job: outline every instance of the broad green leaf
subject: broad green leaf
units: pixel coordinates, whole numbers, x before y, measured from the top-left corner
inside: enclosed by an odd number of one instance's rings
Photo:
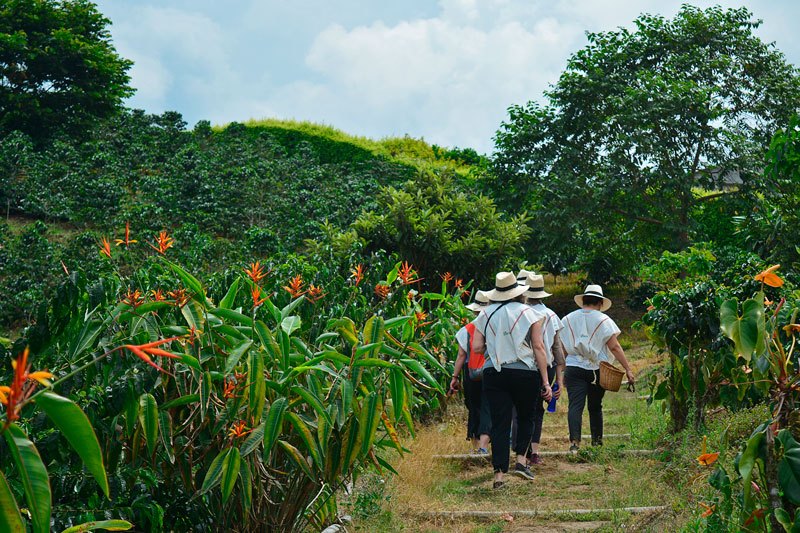
[[[749,299],[742,304],[742,315],[738,315],[738,302],[735,298],[727,300],[720,306],[720,328],[734,343],[737,354],[744,358],[749,363],[753,355],[759,355],[766,350],[763,293],[759,293],[761,300]]]
[[[270,299],[268,299],[264,302],[264,306],[268,311],[272,317],[276,324],[280,322],[281,318],[281,311],[272,303]]]
[[[239,312],[220,307],[210,311],[210,313],[229,322],[233,322],[238,324],[253,327],[253,319]]]
[[[354,392],[352,384],[349,380],[344,379],[340,383],[340,392],[342,405],[340,413],[340,417],[345,417],[350,415],[352,409],[354,396]],[[343,420],[339,420],[339,425],[343,424]]]
[[[405,385],[406,379],[401,369],[395,368],[390,371],[389,376],[389,383],[394,417],[395,421],[399,421],[402,417],[402,413],[405,402]]]
[[[287,402],[286,398],[277,398],[272,404],[269,409],[265,423],[264,436],[264,447],[263,452],[265,460],[269,455],[273,446],[280,434],[285,412],[287,406]]]
[[[374,343],[362,345],[357,348],[355,352],[358,359],[366,354],[368,358],[373,358],[377,356],[381,349],[384,343],[379,341],[378,343]]]
[[[62,533],[82,533],[90,531],[102,530],[109,531],[127,531],[134,527],[130,522],[123,520],[116,519],[114,520],[91,521],[65,529]]]
[[[439,392],[443,393],[442,387],[420,362],[412,359],[400,359],[400,363],[408,369],[413,371],[417,375],[422,377],[428,384]]]
[[[231,285],[222,300],[220,301],[219,308],[226,309],[231,309],[235,301],[236,296],[238,291],[241,279],[240,277],[237,277]]]
[[[243,507],[248,511],[252,506],[252,499],[253,485],[252,476],[248,462],[242,459],[239,474],[242,484],[242,499]]]
[[[263,413],[265,401],[266,387],[264,372],[264,368],[263,353],[259,350],[251,350],[248,359],[248,376],[249,382],[248,401],[250,417],[255,425],[260,423]]]
[[[194,328],[198,331],[202,331],[205,323],[205,319],[202,306],[195,300],[190,300],[181,308],[181,312],[189,327]]]
[[[88,470],[100,486],[107,498],[109,497],[109,487],[101,449],[97,437],[89,420],[82,410],[72,401],[59,395],[49,392],[43,392],[35,398],[36,403],[46,414],[54,424],[61,432],[79,456]]]
[[[149,454],[152,456],[154,452],[158,436],[158,407],[155,399],[150,393],[145,393],[140,396],[139,403],[139,419],[142,430],[144,434]]]
[[[166,261],[167,263],[178,276],[186,287],[197,301],[204,303],[205,301],[204,290],[200,281],[192,275],[176,264]]]
[[[225,504],[229,498],[232,492],[240,472],[240,461],[241,459],[239,449],[234,447],[230,451],[223,462],[222,467],[221,483],[222,497],[222,503]]]
[[[374,346],[366,356],[367,357],[376,357],[380,348],[379,343],[383,342],[384,334],[384,322],[382,318],[374,314],[365,324],[362,332],[363,344]]]
[[[264,440],[265,424],[261,424],[253,429],[241,445],[241,453],[242,457],[246,457],[250,453]]]
[[[410,316],[399,316],[386,320],[384,326],[385,330],[391,330],[396,328],[401,327],[410,321],[412,317]]]
[[[2,471],[0,471],[0,531],[12,533],[25,533],[25,527],[18,507],[12,492],[4,476]]]
[[[296,330],[300,328],[301,324],[301,320],[299,316],[288,316],[282,320],[281,324],[281,328],[287,335],[291,336]]]
[[[5,431],[5,437],[9,450],[22,482],[25,497],[32,519],[33,533],[46,533],[50,531],[50,523],[52,499],[48,473],[35,446],[18,426],[12,422]]]
[[[387,275],[386,282],[390,285],[397,279],[399,270],[401,266],[401,262],[397,262],[395,266],[393,268]]]
[[[278,443],[280,447],[284,449],[295,464],[300,467],[303,471],[310,479],[314,479],[312,472],[304,456],[293,446],[289,443],[283,440],[279,440]]]
[[[253,343],[251,340],[246,340],[236,346],[230,351],[225,363],[225,376],[231,373],[238,363],[241,357],[249,350]]]
[[[784,495],[793,505],[800,505],[800,444],[793,437],[789,430],[783,429],[778,434],[777,439],[781,442],[783,449],[783,455],[778,465],[778,474],[780,485],[783,490]]]
[[[319,417],[325,419],[325,421],[329,423],[331,422],[328,414],[323,405],[321,400],[309,390],[298,386],[292,386],[290,389],[293,393],[299,396],[317,413]]]
[[[365,400],[362,409],[362,414],[367,415],[359,420],[362,432],[361,441],[362,442],[361,455],[365,456],[369,453],[375,439],[376,433],[383,409],[379,395],[375,393],[371,393]]]
[[[446,373],[446,370],[440,361],[436,358],[424,347],[420,344],[416,342],[413,342],[408,345],[416,354],[420,356],[435,370],[442,373]]]
[[[305,296],[300,296],[291,302],[283,308],[280,312],[280,319],[285,320],[297,307],[301,303],[305,300]]]
[[[403,456],[403,449],[397,432],[388,415],[383,411],[380,416],[383,422],[385,428],[389,436],[391,441],[398,452]]]
[[[370,358],[365,359],[360,359],[356,361],[353,365],[354,368],[359,367],[374,367],[389,368],[393,369],[398,367],[393,363],[380,359]]]
[[[169,412],[165,410],[160,410],[158,414],[159,424],[159,432],[161,440],[168,458],[171,464],[175,464],[175,456],[172,437],[173,431],[172,418]]]
[[[300,353],[307,359],[314,359],[313,354],[314,355],[302,339],[298,337],[291,337],[291,343],[298,351]]]
[[[296,414],[288,411],[286,415],[289,422],[294,428],[296,433],[300,438],[305,446],[307,451],[317,468],[321,470],[324,466],[318,444],[313,434],[303,420]]]
[[[171,408],[178,407],[198,402],[200,398],[199,394],[190,394],[188,395],[184,395],[169,401],[159,406],[159,410],[166,410]]]
[[[211,464],[208,471],[206,473],[200,492],[205,493],[215,487],[220,481],[222,477],[222,467],[225,459],[230,451],[230,447],[220,451]]]
[[[67,361],[76,361],[85,351],[93,346],[97,338],[104,329],[105,323],[95,320],[89,320],[85,322],[79,335],[74,338],[67,355]]]
[[[202,368],[198,360],[193,356],[185,353],[177,355],[180,355],[180,361],[187,366],[202,373]]]
[[[201,420],[205,420],[205,415],[209,405],[212,387],[213,387],[211,374],[207,370],[203,375],[200,384],[200,410]]]
[[[335,329],[343,339],[351,345],[356,346],[359,341],[354,322],[348,317],[337,319],[329,322],[329,327]]]
[[[751,506],[751,484],[753,468],[757,460],[761,458],[762,444],[765,439],[765,435],[764,431],[759,431],[751,436],[746,443],[746,447],[739,460],[738,469],[742,477],[745,503],[746,508]]]
[[[342,459],[340,465],[341,472],[349,472],[352,465],[356,458],[361,447],[361,441],[362,431],[360,431],[359,417],[351,417],[349,424],[343,438],[343,444]]]

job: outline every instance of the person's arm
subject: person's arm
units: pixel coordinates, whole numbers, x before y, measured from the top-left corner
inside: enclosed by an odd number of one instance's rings
[[[458,355],[456,360],[453,375],[450,384],[450,391],[454,391],[460,388],[459,376],[466,360],[467,354],[465,350],[459,345]]]
[[[485,353],[486,349],[485,338],[482,332],[477,327],[473,334],[472,341],[472,345],[471,350],[476,353]]]
[[[558,390],[554,391],[554,397],[559,398],[564,388],[564,373],[566,366],[564,348],[559,336],[559,332],[556,332],[552,348],[554,363],[556,366],[556,379],[558,386]]]
[[[623,367],[625,369],[627,378],[629,383],[634,384],[635,382],[635,377],[626,358],[623,350],[617,338],[617,335],[613,335],[607,342],[606,345],[616,359]]]
[[[533,349],[537,367],[539,371],[542,383],[542,396],[547,402],[552,399],[553,392],[547,376],[547,359],[542,334],[542,321],[534,323],[531,327],[530,332],[531,345]]]

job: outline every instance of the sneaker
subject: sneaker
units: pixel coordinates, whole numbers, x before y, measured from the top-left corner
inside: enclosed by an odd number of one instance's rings
[[[493,490],[495,490],[503,488],[505,486],[505,482],[503,481],[494,481],[493,484]]]
[[[592,439],[592,446],[601,446],[603,445],[603,441],[602,438],[598,438],[596,439]]]
[[[482,448],[478,448],[476,451],[477,454],[482,455],[488,455],[489,453],[488,449]]]
[[[569,449],[569,452],[574,455],[578,453],[579,449],[578,445],[574,444],[572,444]]]
[[[516,463],[513,473],[525,479],[534,480],[534,474],[529,467],[520,463]]]
[[[544,462],[541,457],[538,453],[535,453],[529,452],[527,456],[525,457],[528,459],[529,465],[536,465],[540,466],[544,464]]]

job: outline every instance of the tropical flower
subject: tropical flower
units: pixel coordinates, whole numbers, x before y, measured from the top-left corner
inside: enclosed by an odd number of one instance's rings
[[[166,300],[166,296],[164,295],[163,290],[159,288],[155,290],[151,290],[151,296],[153,300],[154,301],[159,302],[164,301]]]
[[[375,295],[382,299],[386,299],[390,292],[390,288],[387,284],[380,283],[375,286],[374,291]]]
[[[307,299],[313,303],[315,303],[324,297],[326,293],[323,293],[322,287],[311,284],[306,292]]]
[[[761,281],[762,283],[772,287],[780,287],[785,283],[778,275],[774,273],[780,266],[780,264],[772,266],[758,274],[753,278],[757,281]]]
[[[124,244],[126,247],[139,241],[135,240],[130,239],[130,229],[129,222],[126,222],[125,235],[124,239],[114,239],[117,246]]]
[[[174,245],[174,239],[168,235],[167,230],[162,230],[156,238],[156,242],[157,246],[149,243],[150,247],[157,251],[159,253],[163,255],[168,249]]]
[[[709,505],[703,502],[699,502],[699,505],[706,509],[705,510],[701,515],[702,517],[706,518],[713,514],[715,510],[715,504]]]
[[[800,332],[800,324],[789,324],[783,327],[783,328],[786,334],[789,335]]]
[[[257,285],[254,284],[251,288],[251,295],[253,302],[253,308],[257,307],[264,303],[267,299],[267,296],[261,298],[261,288]]]
[[[416,278],[417,274],[412,265],[411,265],[406,261],[404,261],[401,266],[398,272],[398,278],[402,281],[403,285],[407,285],[421,281],[422,278]]]
[[[226,380],[224,385],[223,396],[226,400],[227,399],[237,398],[236,391],[237,383],[233,380]]]
[[[364,275],[364,268],[363,264],[358,264],[351,272],[351,276],[355,282],[355,286],[359,285],[363,279]]]
[[[304,282],[300,273],[289,280],[288,285],[282,288],[288,292],[292,298],[296,298],[303,294],[304,294],[303,288]]]
[[[186,292],[186,288],[180,288],[175,290],[168,292],[168,296],[173,299],[173,304],[177,307],[183,307],[189,301],[189,296]]]
[[[427,319],[428,314],[423,311],[417,311],[419,312],[415,312],[415,317],[417,321],[418,322],[422,322],[426,319]]]
[[[453,274],[448,271],[443,274],[440,274],[440,276],[445,283],[448,283],[454,279],[454,278]]]
[[[244,271],[249,278],[255,283],[259,283],[263,279],[269,274],[269,272],[265,272],[263,267],[260,263],[260,261],[257,261],[249,265],[250,268],[245,268]]]
[[[245,421],[240,420],[231,427],[228,434],[231,438],[239,438],[244,436],[248,434],[251,430],[247,429]]]
[[[128,305],[135,310],[138,306],[144,303],[141,291],[137,289],[133,291],[129,288],[126,293],[121,300],[121,303]]]
[[[464,284],[463,281],[464,280],[460,278],[456,278],[455,280],[455,284],[454,285],[456,289],[462,289]]]
[[[49,379],[53,377],[52,373],[45,371],[41,371],[29,372],[29,366],[27,362],[30,349],[26,347],[17,360],[12,360],[12,367],[14,370],[14,375],[11,386],[0,386],[0,403],[6,405],[6,426],[19,418],[19,411],[22,405],[30,396],[35,388],[35,384],[26,386],[27,381],[33,381],[45,386],[51,386]]]
[[[743,525],[745,527],[749,526],[757,519],[762,519],[765,515],[765,508],[756,508],[750,515]]]
[[[711,453],[707,453],[707,437],[703,435],[703,439],[701,449],[701,455],[697,457],[698,464],[705,466],[709,466],[718,460],[719,452]]]
[[[100,245],[100,253],[107,256],[108,258],[112,258],[110,243],[107,237],[103,236]]]
[[[137,345],[126,344],[113,349],[107,353],[109,354],[120,350],[127,349],[150,366],[162,372],[169,374],[167,371],[152,361],[151,356],[156,356],[174,359],[181,359],[181,356],[165,351],[159,347],[181,338],[177,336],[148,343]]]

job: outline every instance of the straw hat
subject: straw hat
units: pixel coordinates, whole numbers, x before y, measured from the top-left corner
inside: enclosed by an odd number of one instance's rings
[[[473,302],[466,306],[468,310],[469,309],[475,312],[480,312],[481,310],[489,305],[490,301],[486,291],[478,290],[476,294],[475,299]]]
[[[521,284],[525,284],[528,276],[537,274],[533,271],[529,271],[524,269],[521,269],[517,275],[517,281]]]
[[[612,301],[604,296],[601,286],[597,285],[588,285],[585,289],[584,293],[579,295],[574,295],[574,300],[579,307],[583,307],[583,302],[584,296],[592,296],[600,298],[603,300],[603,303],[600,310],[604,312],[609,309],[612,305]]]
[[[518,284],[515,276],[513,272],[501,272],[496,275],[495,288],[486,294],[491,300],[497,302],[509,301],[525,293],[527,289],[527,285]]]
[[[542,275],[529,274],[524,282],[528,286],[528,290],[526,293],[526,297],[536,299],[542,299],[551,296],[551,294],[544,291],[544,279]]]

